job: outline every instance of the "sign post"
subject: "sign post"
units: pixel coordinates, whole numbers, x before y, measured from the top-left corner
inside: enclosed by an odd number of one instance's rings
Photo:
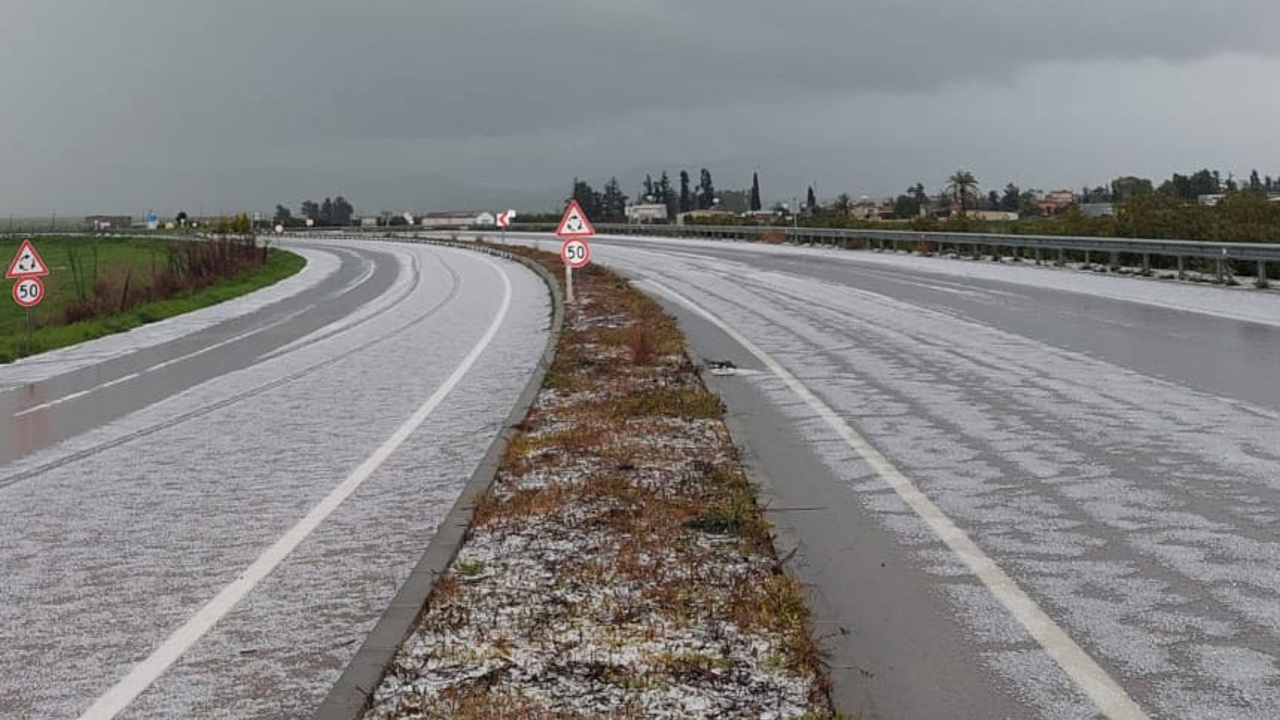
[[[31,342],[34,328],[32,309],[41,302],[45,294],[44,285],[40,278],[49,275],[48,267],[27,237],[23,242],[8,268],[5,278],[17,280],[12,291],[15,302],[26,310],[26,331],[28,346]]]
[[[571,200],[555,234],[564,241],[561,250],[561,258],[565,265],[566,300],[570,305],[575,303],[572,279],[572,271],[586,266],[590,260],[590,248],[586,240],[594,236],[594,229],[582,208],[576,200]]]

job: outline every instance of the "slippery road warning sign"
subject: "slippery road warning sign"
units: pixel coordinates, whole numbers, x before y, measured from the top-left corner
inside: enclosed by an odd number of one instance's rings
[[[568,206],[555,234],[559,237],[565,239],[577,238],[582,239],[593,237],[595,233],[594,229],[586,215],[576,200],[571,200]]]
[[[45,293],[43,282],[37,277],[27,277],[19,280],[13,287],[13,298],[18,305],[25,308],[31,308],[40,303]]]
[[[9,279],[14,279],[46,276],[50,274],[47,266],[37,252],[29,239],[25,238],[16,255],[10,264],[5,277]]]

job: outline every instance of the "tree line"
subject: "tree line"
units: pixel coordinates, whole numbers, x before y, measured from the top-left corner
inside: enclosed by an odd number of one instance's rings
[[[1205,168],[1187,175],[1175,173],[1157,186],[1151,179],[1130,175],[1118,177],[1106,185],[1082,188],[1075,194],[1076,204],[1123,203],[1134,199],[1159,195],[1187,202],[1197,201],[1204,196],[1215,196],[1238,192],[1249,192],[1265,196],[1280,193],[1280,176],[1261,175],[1257,169],[1252,170],[1247,180],[1241,181],[1229,174],[1224,180],[1221,172]],[[972,172],[961,170],[950,176],[939,197],[949,200],[952,206],[962,210],[976,209],[1015,212],[1025,215],[1042,214],[1037,204],[1044,192],[1034,189],[1024,190],[1014,183],[1008,183],[1000,190],[989,190],[985,195],[980,192],[979,184]],[[920,208],[929,205],[930,199],[922,184],[918,183],[894,199],[894,215],[903,219],[918,217]]]
[[[761,207],[758,172],[753,174],[752,185],[749,190],[735,190],[717,191],[712,174],[707,168],[701,168],[697,184],[693,185],[690,173],[682,169],[678,176],[679,187],[674,186],[665,169],[656,180],[648,173],[634,198],[634,204],[665,205],[667,220],[674,220],[679,214],[699,210],[721,209],[730,212],[758,211]],[[627,222],[626,209],[629,202],[616,177],[611,177],[599,192],[586,181],[574,178],[570,198],[576,200],[590,219],[600,222]]]
[[[1280,242],[1280,179],[1253,171],[1244,182],[1208,168],[1187,174],[1176,173],[1158,185],[1150,179],[1130,175],[1118,177],[1106,185],[1081,188],[1059,211],[1042,210],[1043,192],[1023,189],[1011,182],[1001,190],[983,193],[976,175],[963,169],[949,176],[938,194],[930,196],[923,183],[916,183],[892,201],[893,222],[855,216],[856,204],[844,193],[828,205],[818,204],[812,194],[807,200],[803,222],[807,226],[838,227],[901,227],[904,220],[911,229],[926,231],[977,232],[1175,239],[1201,241]],[[990,220],[970,213],[974,210],[999,210],[1020,213],[1018,220]],[[1110,203],[1111,211],[1085,213],[1085,204]]]
[[[310,199],[301,202],[297,216],[286,206],[277,203],[274,218],[274,222],[290,227],[304,225],[308,218],[317,226],[344,226],[351,225],[355,217],[355,207],[340,194],[335,198],[326,197],[320,204]]]

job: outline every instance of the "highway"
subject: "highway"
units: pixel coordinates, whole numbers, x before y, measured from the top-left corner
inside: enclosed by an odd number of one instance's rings
[[[303,273],[259,293],[127,333],[0,368],[0,574],[0,628],[0,718],[298,718],[313,713],[404,580],[498,431],[543,352],[551,304],[543,281],[521,265],[479,254],[423,245],[294,239],[286,243],[310,261]]]
[[[593,241],[593,260],[622,270],[679,316],[699,358],[733,362],[737,373],[711,378],[730,408],[732,428],[757,476],[763,478],[784,549],[795,544],[798,572],[811,588],[818,633],[830,651],[838,706],[851,717],[905,720],[1020,718],[1280,718],[1280,545],[1276,540],[1280,483],[1280,294],[965,261],[736,243],[617,237]]]

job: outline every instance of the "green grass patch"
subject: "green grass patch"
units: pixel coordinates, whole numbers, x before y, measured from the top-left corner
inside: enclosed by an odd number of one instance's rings
[[[675,388],[657,387],[629,393],[613,401],[617,410],[623,417],[675,417],[690,420],[722,418],[726,409],[718,396],[702,388]]]
[[[164,292],[152,286],[153,279],[168,280],[165,270],[174,262],[173,241],[149,239],[99,238],[41,238],[33,242],[52,273],[44,279],[46,290],[44,301],[32,312],[36,329],[29,343],[26,336],[27,313],[9,298],[0,298],[0,363],[124,331],[235,298],[270,285],[296,273],[306,265],[300,255],[277,249],[268,250],[265,261],[195,289],[172,288],[177,292]],[[122,275],[134,292],[160,294],[164,297],[133,305],[124,311],[67,323],[68,309],[87,300],[97,300],[95,293],[109,287],[112,294],[119,292]],[[0,240],[0,257],[6,264],[20,246],[21,239]]]

